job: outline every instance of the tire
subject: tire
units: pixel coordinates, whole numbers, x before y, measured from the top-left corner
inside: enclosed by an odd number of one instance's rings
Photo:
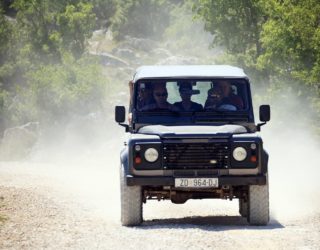
[[[255,185],[249,186],[249,193],[248,210],[248,214],[247,219],[250,225],[256,225],[258,226],[267,225],[269,221],[269,188],[268,183],[265,185]]]
[[[239,212],[242,217],[247,217],[248,213],[248,202],[246,201],[243,200],[245,199],[239,199]]]
[[[123,165],[121,163],[120,176],[120,183],[121,205],[121,224],[124,226],[136,226],[141,224],[143,220],[142,215],[142,191],[140,186],[127,186],[125,177],[125,173]]]

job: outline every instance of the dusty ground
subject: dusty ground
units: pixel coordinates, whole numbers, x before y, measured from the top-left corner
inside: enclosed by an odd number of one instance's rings
[[[0,249],[155,249],[251,249],[320,249],[320,218],[319,213],[311,213],[296,217],[272,219],[271,223],[266,227],[256,227],[248,226],[245,220],[238,215],[237,201],[189,201],[183,205],[174,205],[168,202],[149,202],[144,207],[145,221],[141,227],[129,228],[121,227],[119,221],[118,168],[96,163],[89,166],[79,168],[78,163],[60,164],[28,163],[0,163]]]

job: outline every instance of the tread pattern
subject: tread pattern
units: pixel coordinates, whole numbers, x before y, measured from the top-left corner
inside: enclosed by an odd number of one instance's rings
[[[251,226],[252,225],[267,225],[269,221],[269,188],[268,184],[264,185],[253,185],[249,187],[249,192],[248,215],[247,219]]]
[[[140,186],[127,186],[125,178],[124,169],[123,165],[121,165],[120,172],[120,176],[121,210],[121,224],[124,226],[136,226],[142,223],[143,219],[142,214],[142,191]]]

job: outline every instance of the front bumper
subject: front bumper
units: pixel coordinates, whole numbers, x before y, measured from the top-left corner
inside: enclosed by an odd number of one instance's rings
[[[232,186],[255,185],[265,185],[266,183],[266,176],[262,175],[256,175],[254,176],[207,176],[210,178],[218,178],[219,184],[219,186],[232,185]],[[140,177],[129,175],[126,176],[127,185],[130,186],[174,186],[175,184],[175,177],[149,177],[151,176],[145,177],[146,176]],[[200,178],[204,178],[206,177],[202,177]]]

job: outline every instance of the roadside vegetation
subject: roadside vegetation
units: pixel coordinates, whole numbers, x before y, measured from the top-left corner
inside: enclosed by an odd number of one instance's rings
[[[205,29],[215,36],[211,46],[221,46],[225,49],[220,61],[237,65],[244,68],[249,75],[254,78],[254,82],[260,83],[259,87],[265,95],[260,97],[269,101],[276,100],[279,116],[277,120],[283,122],[282,116],[289,117],[297,124],[310,124],[310,119],[320,121],[320,4],[318,0],[303,1],[283,0],[285,1],[271,0],[267,1],[255,0],[226,1],[222,0],[213,1],[207,0],[199,0],[197,4],[193,5],[193,10],[199,18],[205,22]],[[296,117],[299,112],[304,113],[304,119],[297,121]],[[315,124],[314,129],[320,133],[320,127]],[[307,109],[303,111],[302,104],[306,104]],[[290,100],[294,99],[294,104]]]
[[[8,217],[2,214],[0,214],[0,228],[2,224],[6,221],[7,221],[8,218],[6,218]],[[0,209],[5,206],[4,203],[4,199],[1,195],[0,197]]]
[[[280,109],[279,117],[290,112],[293,117],[301,102],[307,102],[309,116],[304,119],[320,122],[320,3],[316,0],[305,1],[247,0],[219,0],[215,1],[205,0],[84,0],[51,1],[47,0],[3,0],[0,4],[0,131],[36,120],[42,124],[52,124],[69,119],[75,114],[84,115],[105,109],[112,94],[118,93],[121,82],[118,74],[113,74],[102,65],[100,57],[90,53],[89,41],[94,30],[110,30],[114,39],[111,48],[125,42],[129,36],[164,43],[168,49],[191,56],[205,58],[200,62],[209,64],[216,63],[232,64],[243,68],[252,78],[256,88],[263,94],[255,97],[261,102],[269,102],[273,100],[288,102],[292,97],[298,100],[290,105],[290,110]],[[209,39],[215,56],[207,53]],[[314,124],[314,130],[320,129]],[[306,123],[302,118],[299,123]]]

